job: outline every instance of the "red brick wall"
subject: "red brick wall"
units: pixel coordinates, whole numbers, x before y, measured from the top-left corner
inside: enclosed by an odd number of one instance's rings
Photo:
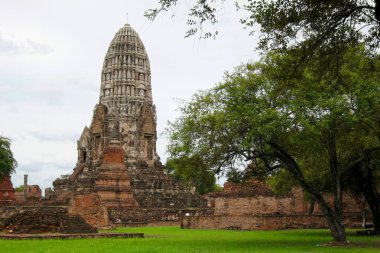
[[[261,196],[243,197],[218,197],[208,201],[213,201],[215,209],[215,215],[240,215],[263,214],[271,214],[275,213],[284,214],[291,214],[298,213],[303,214],[308,212],[309,205],[310,205],[308,201],[304,199],[303,195],[298,192],[293,195],[288,197]],[[355,198],[348,194],[343,194],[343,208],[344,212],[362,212],[362,204],[360,199]],[[330,196],[326,196],[331,207],[333,207],[333,198]],[[321,212],[317,204],[315,204],[314,213],[320,214]],[[366,206],[368,210],[368,205],[366,205]]]
[[[302,189],[298,188],[294,188],[288,196],[279,197],[269,193],[262,187],[260,187],[262,193],[251,192],[246,186],[236,187],[236,184],[227,184],[227,190],[223,193],[214,195],[210,194],[206,195],[210,207],[215,207],[215,215],[245,215],[268,214],[307,214],[310,204],[308,200],[305,197]],[[343,208],[344,212],[352,213],[353,212],[361,212],[363,204],[362,199],[354,197],[347,193],[343,193]],[[332,208],[333,206],[333,197],[329,195],[324,196]],[[315,204],[314,213],[321,214],[321,212],[317,204]]]
[[[342,199],[343,211],[346,212],[362,212],[363,204],[363,199],[359,197],[355,197],[352,195],[348,193],[343,193]],[[332,195],[326,195],[325,198],[331,207],[333,207],[334,203],[334,199]],[[321,212],[318,205],[315,205],[314,213],[321,213]],[[368,204],[367,204],[365,206],[368,210]]]
[[[235,193],[229,188],[226,195],[221,194],[219,195],[207,195],[209,206],[215,207],[215,215],[244,215],[267,214],[283,214],[306,213],[308,210],[308,202],[306,201],[302,190],[295,188],[289,196],[278,197],[264,188],[260,187],[261,191],[265,195],[257,194],[254,192],[246,194],[241,194],[241,190]],[[231,187],[231,184],[227,186]]]
[[[27,199],[41,200],[42,196],[42,192],[39,186],[37,185],[28,185],[26,189],[27,193]]]
[[[124,164],[124,151],[122,147],[120,146],[116,146],[109,145],[104,152],[103,163],[110,164],[115,163],[120,164]]]
[[[242,215],[263,214],[280,213],[285,214],[289,214],[295,212],[293,200],[292,198],[279,198],[271,197],[258,196],[254,197],[234,198],[215,198],[215,215]]]
[[[10,177],[6,177],[1,181],[0,182],[0,201],[14,201],[15,199],[15,193],[12,182]]]
[[[326,220],[323,215],[253,215],[249,216],[245,215],[233,215],[231,216],[185,216],[181,217],[181,228],[202,229],[231,229],[254,230],[267,230],[288,229],[311,228],[327,228],[328,226]],[[357,214],[345,216],[344,221],[346,227],[361,227],[361,216]]]
[[[228,182],[224,183],[223,190],[224,193],[248,194],[250,193],[256,195],[269,196],[273,196],[274,194],[268,186],[263,182],[258,180],[252,179],[251,179],[241,183],[236,183]]]
[[[104,228],[109,226],[110,222],[108,217],[108,213],[106,208],[101,201],[99,196],[95,194],[85,194],[81,195],[74,195],[69,204],[69,214],[79,215],[85,219],[87,223],[95,227],[100,228]]]
[[[26,192],[27,201],[40,201],[42,198],[42,192],[39,186],[37,185],[27,185]],[[24,193],[23,191],[21,192],[16,192],[15,195],[15,199],[20,202],[20,201],[23,202],[25,201],[24,197]]]

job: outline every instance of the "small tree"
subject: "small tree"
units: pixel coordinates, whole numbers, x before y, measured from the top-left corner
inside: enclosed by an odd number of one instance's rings
[[[15,190],[15,192],[24,192],[25,188],[25,186],[24,185],[20,185],[20,186],[14,188]]]
[[[0,181],[5,177],[15,172],[15,168],[17,167],[17,163],[13,156],[13,154],[10,148],[11,143],[10,139],[2,136],[0,136]]]
[[[181,157],[168,159],[166,163],[166,167],[171,175],[175,178],[182,181],[190,187],[195,187],[196,191],[200,194],[204,194],[215,190],[215,176],[214,174],[201,159],[200,157],[196,156],[191,156],[189,157]]]

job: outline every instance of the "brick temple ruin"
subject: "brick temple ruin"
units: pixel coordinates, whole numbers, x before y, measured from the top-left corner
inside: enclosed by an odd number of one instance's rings
[[[309,228],[329,228],[326,219],[317,205],[315,205],[308,201],[305,192],[301,189],[296,187],[290,192],[282,196],[277,195],[263,182],[251,179],[241,183],[233,183],[229,182],[225,183],[222,192],[212,192],[204,195],[208,202],[208,206],[213,210],[212,214],[200,214],[183,216],[181,220],[181,228],[204,229],[264,230],[292,229]],[[344,192],[342,198],[344,214],[343,215],[343,222],[347,228],[358,228],[363,226],[372,224],[372,216],[363,198]],[[324,197],[332,207],[335,200],[332,195],[326,194]]]
[[[88,198],[99,201],[100,205],[106,208],[111,223],[170,221],[178,221],[180,212],[185,209],[195,209],[205,207],[207,202],[165,174],[156,149],[157,134],[156,129],[156,111],[152,96],[151,73],[149,59],[143,43],[138,34],[130,25],[126,24],[115,35],[111,42],[105,57],[102,71],[99,103],[95,106],[91,126],[85,127],[77,143],[78,159],[73,172],[69,177],[58,179],[53,182],[54,190],[48,194],[47,199],[70,202],[75,207],[77,198],[81,201]]]
[[[156,112],[152,96],[150,63],[146,50],[139,36],[127,23],[115,34],[106,54],[101,75],[100,95],[99,102],[94,109],[91,125],[84,128],[77,144],[78,160],[72,173],[53,182],[53,189],[45,189],[45,198],[41,199],[41,193],[38,186],[28,186],[25,177],[24,192],[15,193],[9,176],[0,183],[0,230],[2,221],[18,213],[29,212],[42,215],[48,213],[52,215],[77,215],[83,217],[86,222],[98,228],[114,226],[131,226],[149,224],[179,224],[180,220],[182,228],[201,228],[224,229],[228,228],[251,229],[270,229],[316,227],[327,227],[324,219],[316,207],[314,214],[308,214],[309,205],[300,189],[294,191],[286,196],[278,197],[262,182],[254,181],[238,185],[229,183],[225,184],[224,191],[200,196],[194,193],[166,174],[156,150],[157,133],[156,128]],[[345,211],[354,216],[349,216],[352,226],[360,224],[363,210],[360,201],[344,196]]]

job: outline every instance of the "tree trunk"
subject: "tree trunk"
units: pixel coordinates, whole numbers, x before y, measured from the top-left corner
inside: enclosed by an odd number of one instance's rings
[[[380,235],[380,197],[375,186],[373,182],[373,172],[369,165],[371,160],[367,157],[359,163],[355,166],[353,171],[354,181],[357,186],[363,194],[367,202],[372,214],[375,234]]]
[[[375,18],[376,18],[379,23],[380,21],[380,0],[375,0]]]
[[[334,242],[336,242],[340,244],[345,244],[347,243],[346,234],[344,226],[341,221],[341,219],[328,205],[321,195],[316,195],[312,194],[319,206],[329,225],[330,230],[334,239]]]
[[[308,209],[308,213],[309,215],[313,214],[315,206],[315,200],[313,199],[310,200],[310,205]]]
[[[347,243],[346,234],[344,226],[341,221],[341,219],[333,210],[327,203],[322,196],[303,180],[299,181],[299,182],[304,190],[307,191],[319,206],[321,211],[326,219],[330,230],[335,242],[341,244],[345,244]]]
[[[371,168],[368,167],[362,164],[361,163],[362,166],[356,170],[355,176],[357,183],[361,190],[367,202],[372,214],[375,234],[379,235],[380,233],[380,197],[375,186],[374,185],[372,181],[372,177],[373,177]]]
[[[337,151],[336,144],[336,138],[335,134],[334,127],[331,127],[326,143],[329,156],[329,163],[331,176],[335,183],[333,188],[334,198],[334,207],[335,213],[339,218],[341,222],[343,219],[342,195],[342,188],[341,173],[340,169],[338,165]]]
[[[380,235],[380,197],[374,187],[370,187],[372,188],[367,188],[365,192],[363,192],[364,195],[367,201],[369,207],[371,211],[373,219],[374,229],[376,235]]]
[[[280,146],[276,143],[270,141],[269,143],[275,150],[274,155],[282,161],[287,169],[294,177],[305,191],[309,193],[312,198],[319,206],[323,214],[326,219],[332,235],[335,242],[341,244],[347,244],[346,234],[345,229],[338,214],[334,212],[334,211],[327,203],[320,193],[317,191],[310,185],[306,182],[302,172],[298,164],[293,157],[289,154]]]

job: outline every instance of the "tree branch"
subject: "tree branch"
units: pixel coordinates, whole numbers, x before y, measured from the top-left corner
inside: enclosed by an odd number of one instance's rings
[[[374,147],[376,148],[368,149],[363,151],[363,155],[359,158],[349,164],[346,168],[342,170],[342,175],[343,175],[349,171],[355,168],[356,168],[357,165],[367,159],[371,157],[370,156],[373,152],[378,151],[380,150],[380,147]]]

